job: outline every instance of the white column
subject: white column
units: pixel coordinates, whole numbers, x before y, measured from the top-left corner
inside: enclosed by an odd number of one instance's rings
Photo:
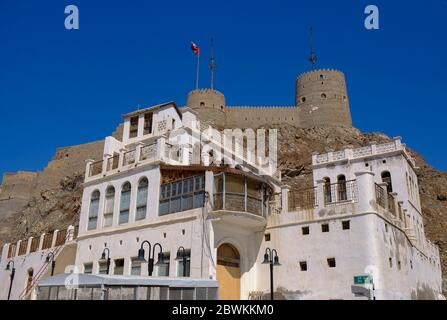
[[[144,114],[140,114],[138,120],[138,126],[137,137],[141,137],[143,136],[144,128]]]
[[[33,237],[29,237],[31,238],[28,238],[28,241],[26,250],[26,254],[29,254],[30,252],[31,245]]]
[[[141,150],[144,146],[144,143],[140,142],[136,145],[135,158],[135,164],[139,163],[141,158]]]
[[[109,154],[104,154],[103,159],[102,174],[105,175],[107,171],[108,159],[112,156]]]
[[[156,159],[159,160],[164,160],[165,156],[166,144],[166,138],[164,137],[160,137],[157,141]]]
[[[94,160],[92,159],[89,159],[85,160],[86,165],[85,170],[85,180],[87,180],[90,174],[90,168],[92,163],[94,163]]]
[[[214,208],[214,173],[211,171],[206,171],[205,174],[205,192],[209,193],[208,194],[210,207],[213,208]]]
[[[375,202],[375,192],[374,177],[374,173],[369,171],[362,172],[356,172],[355,174],[357,183],[358,197],[358,205],[359,213],[370,212],[375,212],[376,210],[374,206]]]
[[[42,250],[45,234],[46,233],[42,234],[41,233],[39,244],[38,251],[41,251]]]
[[[316,181],[317,187],[316,185],[317,190],[316,191],[317,203],[318,209],[321,209],[325,207],[325,189],[324,191],[325,180],[324,180],[321,179]]]
[[[124,123],[123,130],[123,143],[126,143],[129,138],[130,123],[130,119],[128,118],[126,118]]]
[[[285,185],[281,187],[281,213],[287,213],[289,209],[289,198],[290,186],[286,185]]]
[[[74,237],[74,235],[75,227],[71,225],[67,228],[67,235],[68,233],[67,242],[73,241]]]
[[[123,166],[124,158],[124,154],[127,150],[125,148],[121,148],[120,150],[119,148],[119,156],[118,171],[120,171]]]
[[[59,230],[55,230],[53,234],[51,246],[51,248],[55,247],[57,236],[59,232]]]

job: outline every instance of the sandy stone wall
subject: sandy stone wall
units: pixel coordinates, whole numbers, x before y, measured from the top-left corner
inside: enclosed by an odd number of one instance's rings
[[[25,207],[31,198],[36,185],[37,173],[31,172],[19,172],[15,173],[4,173],[2,187],[0,193],[0,217],[5,217],[18,212]]]

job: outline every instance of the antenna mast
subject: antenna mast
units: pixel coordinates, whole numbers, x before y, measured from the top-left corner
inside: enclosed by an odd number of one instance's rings
[[[316,55],[314,51],[313,44],[313,29],[311,26],[310,31],[310,47],[311,51],[309,60],[311,63],[311,69],[313,70],[315,69],[315,65],[316,61],[317,60]]]
[[[214,38],[211,38],[211,54],[209,68],[210,66],[211,76],[211,90],[214,90],[214,73],[216,65],[215,66],[214,51]]]

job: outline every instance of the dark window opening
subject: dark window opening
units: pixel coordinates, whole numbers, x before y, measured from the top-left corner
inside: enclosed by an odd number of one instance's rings
[[[350,221],[348,220],[346,221],[342,221],[342,228],[343,230],[347,230],[350,229]]]
[[[130,120],[129,138],[133,138],[137,137],[138,131],[138,126],[139,118],[137,115],[136,117],[132,117]]]
[[[381,173],[382,182],[387,183],[387,191],[388,193],[392,193],[393,191],[391,177],[391,175],[389,171],[385,171]]]
[[[321,225],[322,231],[323,232],[329,232],[329,224],[323,224]]]
[[[271,240],[271,235],[269,234],[265,234],[265,241],[267,242]]]
[[[302,234],[305,235],[309,235],[310,231],[310,229],[307,225],[306,227],[302,227]]]
[[[305,261],[301,261],[300,263],[300,267],[301,271],[307,271],[307,262]]]
[[[336,262],[335,258],[328,258],[327,261],[329,268],[335,268],[336,266]]]
[[[153,115],[152,113],[148,113],[144,115],[144,127],[143,134],[145,135],[150,134],[152,133],[152,129]]]

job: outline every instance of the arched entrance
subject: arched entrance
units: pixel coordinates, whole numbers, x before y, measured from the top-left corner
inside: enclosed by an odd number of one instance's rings
[[[220,245],[217,251],[217,278],[219,285],[219,299],[224,300],[240,300],[240,279],[241,275],[240,268],[240,256],[238,250],[233,246],[227,243]]]

